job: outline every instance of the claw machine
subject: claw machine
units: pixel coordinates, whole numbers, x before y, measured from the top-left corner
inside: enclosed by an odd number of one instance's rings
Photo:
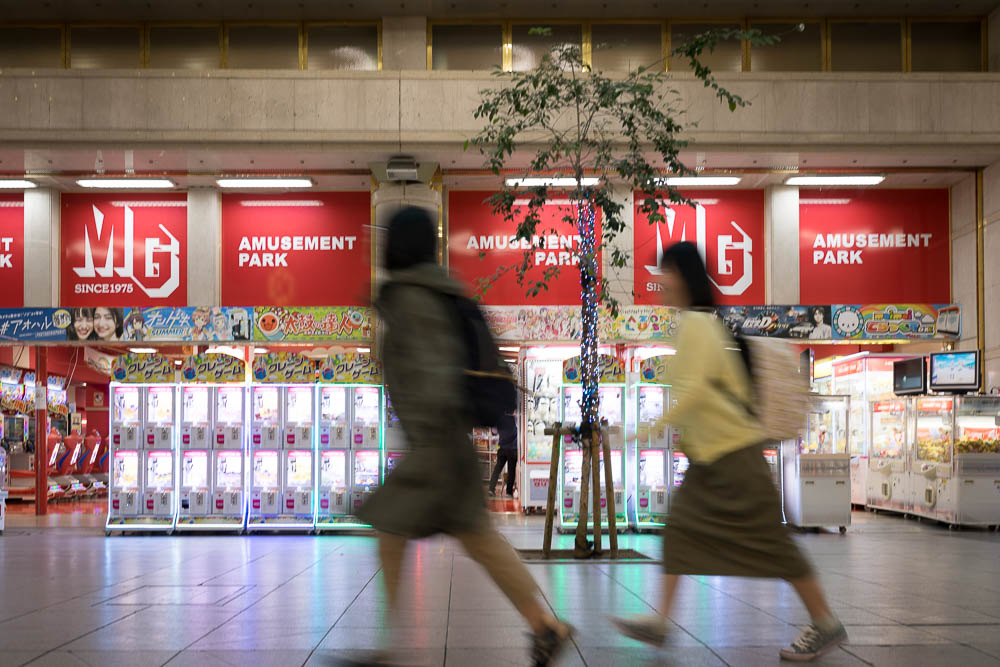
[[[177,527],[177,531],[216,530],[242,531],[245,523],[246,503],[244,466],[246,443],[245,415],[246,411],[246,368],[243,360],[224,354],[206,354],[188,358],[182,367],[181,408],[180,494]]]
[[[601,354],[598,359],[601,366],[599,396],[599,415],[602,421],[606,420],[610,439],[610,450],[617,531],[622,532],[628,528],[625,492],[626,482],[624,435],[626,430],[625,385],[626,376],[622,362],[614,356]],[[564,532],[575,530],[579,517],[581,502],[582,449],[580,439],[569,439],[564,442],[564,448],[558,480],[560,488],[556,498],[560,498],[558,528]],[[562,423],[579,425],[582,421],[581,407],[582,393],[580,363],[580,357],[573,357],[563,362],[562,413]],[[602,450],[599,456],[601,464],[600,479],[601,483],[600,512],[605,513],[607,500],[604,485],[605,478],[603,469],[604,455]],[[606,529],[608,524],[606,514],[602,515],[602,526]],[[588,498],[588,506],[592,512],[592,489]]]
[[[874,401],[870,404],[869,417],[871,430],[867,480],[867,508],[878,510],[887,510],[904,513],[909,510],[910,500],[908,460],[909,438],[911,420],[908,398],[890,398]]]
[[[110,428],[112,457],[107,532],[132,530],[173,532],[176,520],[176,495],[175,491],[177,442],[176,417],[177,389],[174,364],[167,358],[153,354],[131,354],[118,357],[113,364],[113,379],[109,388],[112,403]]]
[[[250,503],[247,522],[247,531],[276,530],[312,531],[314,525],[314,440],[316,372],[312,361],[303,356],[290,353],[272,353],[254,358],[250,394],[251,435],[250,440]]]
[[[812,394],[810,398],[804,431],[800,439],[781,443],[783,507],[787,523],[799,527],[837,526],[843,534],[851,521],[850,470],[850,456],[848,452],[850,397]]]
[[[367,494],[379,486],[382,461],[382,410],[381,369],[372,356],[351,353],[329,357],[320,366],[319,407],[319,428],[317,529],[324,530],[365,527],[356,517],[354,513]],[[356,505],[352,483],[355,479],[359,482]]]
[[[956,521],[959,525],[1000,526],[1000,396],[958,396],[954,419],[954,465],[953,490],[956,496]]]
[[[948,396],[920,396],[912,399],[913,421],[915,433],[909,468],[910,485],[909,494],[909,514],[951,523],[956,519],[956,506],[952,483],[953,425],[955,398]]]
[[[650,530],[662,527],[667,520],[674,468],[673,461],[673,450],[678,431],[669,427],[658,429],[655,425],[671,407],[671,400],[667,374],[671,355],[660,355],[643,359],[640,363],[638,383],[634,386],[636,417],[636,451],[631,461],[635,468],[630,479],[636,488],[630,490],[628,505],[630,524],[639,531]]]
[[[850,396],[849,435],[848,443],[851,460],[851,500],[853,505],[868,506],[869,477],[871,468],[869,458],[873,444],[874,428],[872,406],[877,401],[894,398],[893,389],[893,365],[895,361],[912,358],[908,355],[872,354],[865,352],[835,359],[831,364],[831,376],[829,382],[820,383],[829,386],[829,390],[821,393]],[[876,480],[871,483],[877,485],[881,483]]]
[[[391,398],[386,392],[385,397],[385,426],[383,438],[383,443],[385,454],[385,466],[384,477],[388,477],[394,469],[403,459],[407,452],[406,440],[398,418],[392,406]]]

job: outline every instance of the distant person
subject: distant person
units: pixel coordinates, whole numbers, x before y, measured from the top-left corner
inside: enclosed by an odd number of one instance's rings
[[[664,580],[658,614],[612,621],[628,637],[656,646],[664,644],[668,630],[667,619],[674,601],[681,575],[783,578],[792,585],[807,608],[812,622],[791,645],[779,652],[784,660],[809,661],[846,642],[847,632],[828,606],[812,566],[794,543],[782,521],[780,498],[761,450],[765,438],[752,411],[755,399],[746,362],[732,337],[711,312],[714,306],[711,284],[696,246],[682,241],[668,249],[662,259],[661,286],[665,304],[682,310],[673,365],[670,370],[674,406],[654,428],[670,425],[682,433],[679,446],[691,462],[682,483],[671,500],[670,517],[664,530]]]
[[[497,460],[492,473],[489,488],[489,496],[495,496],[495,489],[503,468],[507,467],[506,495],[512,498],[514,494],[514,486],[518,454],[517,441],[517,430],[516,421],[513,415],[505,415],[501,419],[498,429],[499,440],[497,454]]]
[[[392,474],[358,511],[358,517],[378,530],[378,545],[389,609],[388,647],[394,647],[392,634],[398,620],[402,569],[408,541],[442,533],[456,537],[473,560],[479,562],[528,623],[533,634],[532,660],[537,667],[551,664],[568,642],[573,628],[557,620],[540,601],[538,586],[511,546],[494,528],[487,512],[477,453],[468,436],[472,429],[464,379],[466,350],[452,296],[462,294],[462,288],[437,263],[437,231],[428,214],[419,208],[407,208],[396,213],[390,222],[386,242],[385,264],[390,278],[382,287],[375,306],[386,328],[380,351],[386,387],[410,452],[395,466]],[[376,657],[391,664],[394,654]]]

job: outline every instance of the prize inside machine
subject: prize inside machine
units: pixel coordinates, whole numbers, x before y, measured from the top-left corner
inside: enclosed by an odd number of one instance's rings
[[[611,356],[601,355],[602,376],[599,391],[599,416],[602,421],[606,420],[610,443],[611,465],[616,516],[616,531],[622,532],[628,529],[625,489],[625,397],[624,370],[620,361]],[[562,500],[559,506],[559,529],[564,532],[575,529],[579,518],[582,499],[582,443],[579,438],[564,436],[558,497]],[[579,358],[572,358],[563,363],[562,424],[578,426],[582,423],[581,405],[582,399],[579,370]],[[601,526],[607,528],[608,524],[603,451],[598,447],[600,467],[599,476],[601,488],[600,498]],[[592,471],[588,495],[588,512],[593,513]]]
[[[850,457],[848,449],[850,398],[846,396],[810,395],[804,432],[800,439],[781,443],[783,503],[786,521],[790,524],[801,528],[837,526],[843,534],[851,520],[850,475]]]
[[[351,506],[350,511],[353,516],[370,494],[374,492],[381,483],[382,463],[382,451],[381,428],[383,411],[381,386],[356,386],[351,388],[349,398],[352,409],[351,449]]]
[[[673,460],[676,431],[672,428],[655,426],[671,405],[670,388],[667,382],[667,367],[671,356],[659,355],[643,359],[640,364],[639,379],[634,387],[636,418],[636,442],[634,456],[628,457],[636,467],[633,479],[637,487],[631,492],[628,505],[630,524],[639,531],[660,528],[667,520],[674,467]]]
[[[132,385],[113,383],[110,389],[112,397],[111,424],[112,456],[107,531],[120,531],[137,526],[144,530],[159,530],[172,531],[175,523],[174,459],[176,450],[174,418],[175,387],[171,385]]]
[[[544,433],[545,429],[552,428],[561,418],[561,392],[564,361],[579,354],[580,346],[532,346],[520,348],[518,355],[521,384],[526,390],[522,395],[518,433],[519,462],[517,483],[521,508],[523,513],[545,512],[547,501],[552,449],[552,436]],[[602,348],[601,353],[607,352],[611,348]]]
[[[242,530],[244,521],[244,435],[243,422],[245,393],[241,386],[211,385],[194,385],[181,388],[181,415],[180,492],[177,530],[215,529],[229,529]]]
[[[850,396],[849,433],[848,443],[851,460],[851,504],[863,507],[869,505],[869,474],[871,467],[869,459],[874,431],[871,407],[876,401],[893,398],[893,368],[894,362],[905,358],[898,355],[876,355],[862,353],[830,360],[830,382],[824,382],[826,361],[815,364],[815,375],[820,376],[819,387],[828,386],[829,390],[819,392]]]
[[[874,510],[888,510],[905,513],[909,508],[909,478],[907,464],[911,418],[908,408],[908,400],[903,398],[874,400],[870,405],[871,443],[869,451],[868,496],[867,507]]]
[[[251,402],[253,417],[251,440],[251,493],[247,526],[249,530],[311,529],[313,524],[313,386],[306,384],[292,385],[254,385],[251,389]]]

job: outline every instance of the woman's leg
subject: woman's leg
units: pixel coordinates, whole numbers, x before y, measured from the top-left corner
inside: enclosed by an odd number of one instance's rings
[[[386,590],[390,622],[394,621],[400,609],[400,589],[401,571],[407,545],[407,538],[383,532],[378,532],[378,550],[383,572],[383,579]]]
[[[835,620],[828,605],[818,580],[813,574],[808,576],[789,580],[790,584],[794,587],[814,622],[825,622]]]
[[[668,574],[663,576],[663,586],[661,590],[660,608],[658,611],[661,617],[665,619],[669,616],[680,580],[680,576],[675,574]]]

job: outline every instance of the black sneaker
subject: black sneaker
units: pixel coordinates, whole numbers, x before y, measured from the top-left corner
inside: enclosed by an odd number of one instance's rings
[[[572,626],[561,622],[557,627],[548,629],[542,633],[533,634],[532,660],[534,667],[546,667],[554,663],[557,657],[569,642],[575,630]]]
[[[822,632],[816,624],[809,625],[791,645],[780,651],[780,656],[783,660],[804,662],[813,660],[836,648],[841,644],[847,641],[848,637],[845,628],[838,622],[837,626],[832,632]]]

